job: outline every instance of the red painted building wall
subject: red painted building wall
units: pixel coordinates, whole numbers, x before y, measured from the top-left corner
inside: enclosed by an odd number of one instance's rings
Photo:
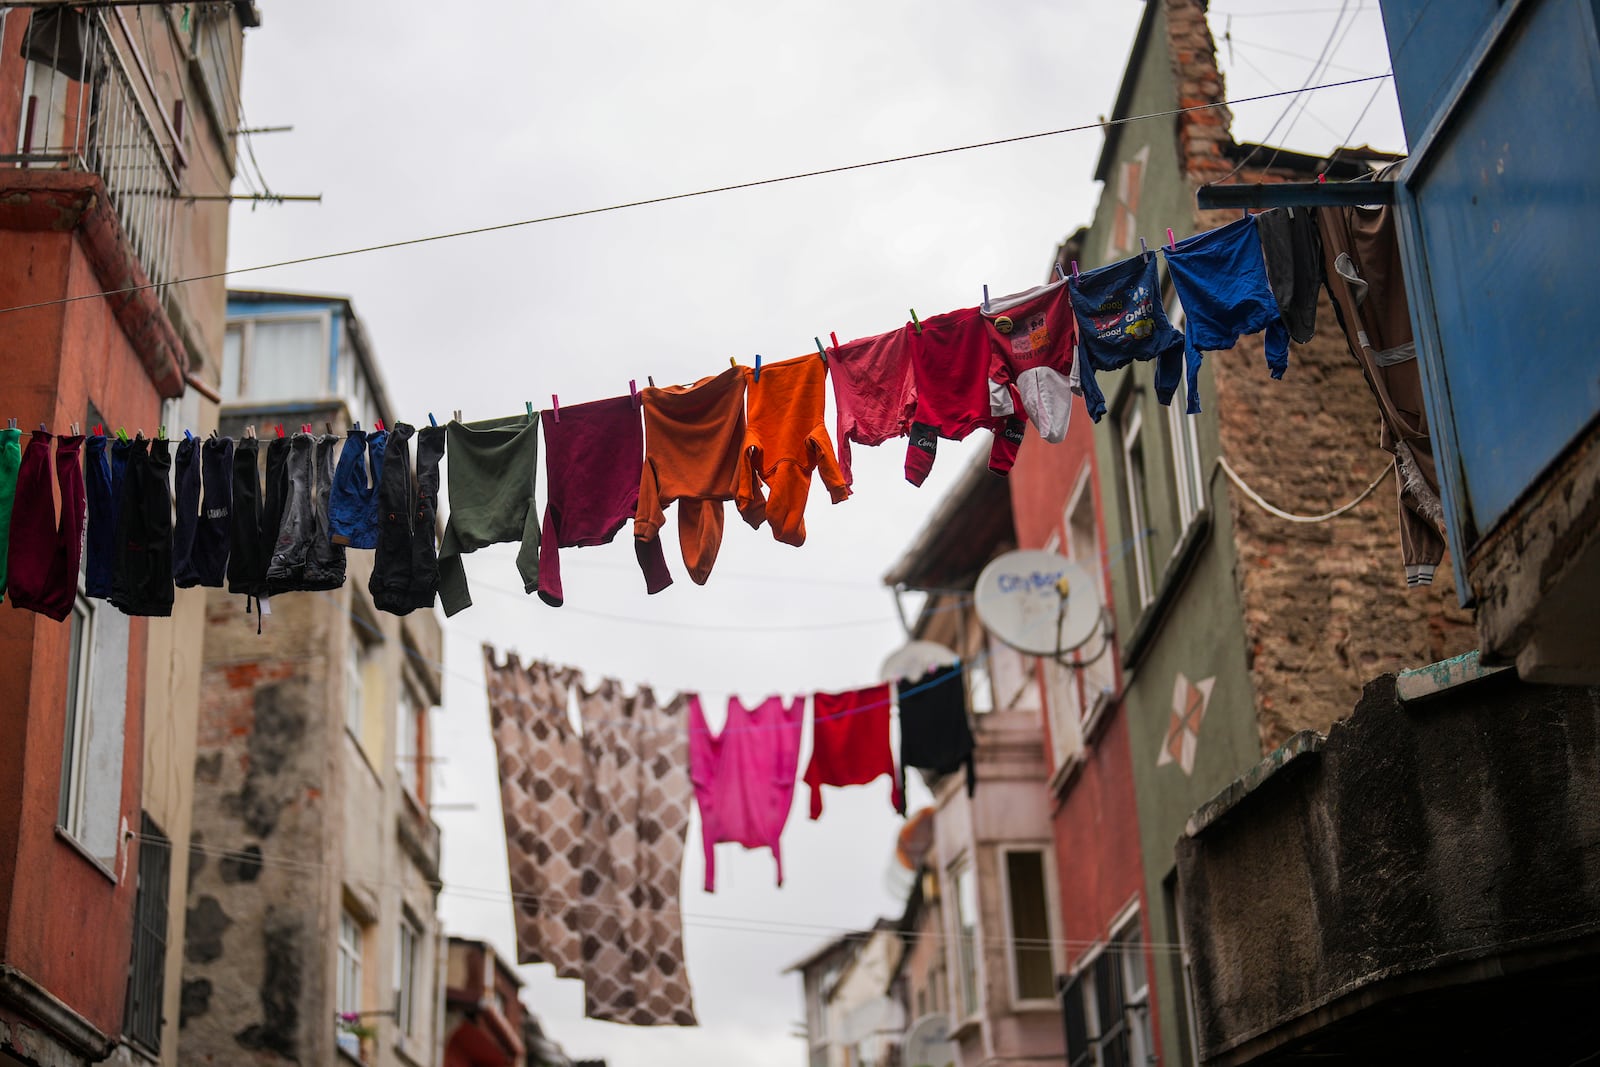
[[[1133,902],[1138,901],[1148,974],[1154,973],[1150,939],[1150,910],[1143,893],[1144,881],[1128,733],[1120,699],[1105,707],[1084,738],[1072,769],[1054,768],[1052,824],[1060,904],[1059,936],[1067,943],[1064,958],[1069,973],[1092,947],[1107,940],[1113,924]],[[1065,555],[1069,544],[1066,512],[1080,486],[1092,501],[1099,560],[1078,560],[1098,578],[1102,604],[1111,604],[1108,551],[1106,544],[1091,422],[1077,406],[1065,440],[1052,446],[1038,437],[1030,424],[1010,479],[1013,515],[1019,548],[1043,548],[1052,544]],[[1067,713],[1081,715],[1087,700],[1080,671],[1066,696],[1078,706]],[[1040,664],[1045,733],[1052,734],[1051,688],[1044,680],[1045,664]],[[1115,642],[1107,652],[1120,690]],[[1155,1032],[1155,1052],[1159,1058],[1160,1034]],[[1097,637],[1090,642],[1090,652],[1099,645]],[[1152,1029],[1155,1018],[1152,983]]]
[[[141,619],[130,625],[117,852],[108,872],[57,832],[66,715],[70,626],[8,605],[0,608],[0,929],[0,960],[58,999],[107,1037],[121,1032],[131,945],[140,803],[147,633]],[[122,325],[130,311],[160,314],[159,305],[126,299],[117,307],[95,293],[143,278],[108,281],[109,266],[124,260],[98,178],[78,173],[9,171],[0,182],[0,304],[6,307],[83,296],[90,298],[0,314],[0,413],[19,420],[25,448],[31,429],[44,422],[53,433],[67,433],[69,422],[85,422],[92,402],[110,424],[155,431],[162,393],[177,385],[170,375],[159,389],[148,345],[141,356]],[[5,1008],[0,1019],[38,1029],[42,1024]]]

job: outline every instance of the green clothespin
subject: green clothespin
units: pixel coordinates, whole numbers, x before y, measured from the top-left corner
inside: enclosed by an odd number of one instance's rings
[[[530,401],[525,401],[526,414],[531,418],[534,414],[534,410]]]
[[[180,25],[183,32],[189,32],[191,24],[191,9],[190,5],[185,5],[181,17]]]
[[[916,331],[919,335],[921,332],[921,327],[920,322],[914,308],[909,311]]]

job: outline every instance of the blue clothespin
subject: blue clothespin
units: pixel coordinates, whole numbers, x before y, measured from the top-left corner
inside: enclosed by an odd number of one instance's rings
[[[437,427],[437,423],[433,413],[429,411],[428,415],[430,423],[430,426]]]
[[[759,381],[762,362],[762,358],[760,354],[756,354],[754,362],[753,375],[753,381]]]
[[[814,340],[820,356],[825,364],[827,360],[826,352],[819,337],[814,336]]]
[[[192,440],[193,436],[191,432],[186,428],[184,430],[184,434],[185,440]]]

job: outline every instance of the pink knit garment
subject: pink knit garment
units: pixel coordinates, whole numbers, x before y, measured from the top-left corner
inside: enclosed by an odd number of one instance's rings
[[[747,848],[768,847],[777,865],[777,885],[783,884],[780,838],[793,802],[806,698],[795,698],[787,707],[779,696],[771,696],[754,709],[746,709],[737,697],[730,698],[726,723],[720,735],[714,735],[706,723],[699,697],[690,697],[689,718],[690,772],[701,816],[701,833],[705,857],[705,891],[713,893],[715,880],[714,846],[723,841],[737,842]]]

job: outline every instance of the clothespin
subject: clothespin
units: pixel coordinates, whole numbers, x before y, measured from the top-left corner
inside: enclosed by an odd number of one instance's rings
[[[640,407],[640,401],[635,380],[630,379],[629,384],[630,397],[635,407]]]
[[[126,443],[129,439],[124,428],[119,426],[116,431],[116,435],[119,440]]]
[[[753,382],[758,382],[762,363],[762,358],[760,354],[756,354],[754,362],[754,366],[752,378]]]
[[[533,416],[534,412],[531,401],[525,401],[525,406],[526,412],[529,417]]]
[[[166,428],[165,424],[159,424],[156,437],[157,440],[161,440],[166,439]]]
[[[40,431],[48,433],[48,429],[45,422],[41,421],[39,424]]]
[[[910,313],[914,327],[917,333],[921,334],[921,325],[914,308],[910,309]]]
[[[655,384],[652,376],[647,376],[647,382],[650,388],[655,388]]]
[[[18,420],[14,417],[9,417],[8,420],[8,428],[14,429],[17,428],[17,422]]]
[[[819,337],[813,337],[820,356],[825,364],[827,360],[827,356]]]
[[[552,411],[555,423],[560,424],[559,398],[556,394],[552,394]]]
[[[209,437],[214,440],[219,438],[219,430],[214,427],[211,431]]]
[[[1076,280],[1079,278],[1079,272],[1077,260],[1073,260],[1071,263],[1071,271],[1073,279]]]
[[[462,413],[461,409],[453,409],[452,416],[453,420],[458,423],[462,422]]]
[[[330,421],[325,421],[325,431],[328,436],[333,436],[334,432]]]
[[[71,436],[79,436],[81,433],[81,424],[74,422],[71,425]]]
[[[982,288],[983,290],[983,301],[982,306],[984,311],[988,312],[990,303],[988,286],[985,283]]]
[[[1168,244],[1169,250],[1175,250],[1175,237],[1171,228],[1167,228]]]
[[[352,424],[352,431],[360,431],[361,429],[360,422],[355,420]]]
[[[437,423],[434,416],[431,410],[428,414],[430,426],[437,427]]]
[[[1059,261],[1055,262],[1055,271],[1059,280],[1066,280],[1067,275]]]
[[[191,432],[186,428],[184,430],[184,437],[186,441],[192,440],[193,436]]]
[[[285,436],[284,429],[282,424],[276,424],[275,429],[277,437],[281,439]]]
[[[730,368],[737,368],[737,363],[735,357],[730,357]]]
[[[1140,236],[1141,254],[1144,255],[1148,255],[1148,248],[1144,238]]]
[[[384,421],[382,418],[375,420],[375,429],[378,431],[385,431]]]
[[[96,436],[104,436],[103,428],[103,424],[96,424],[92,432]]]

